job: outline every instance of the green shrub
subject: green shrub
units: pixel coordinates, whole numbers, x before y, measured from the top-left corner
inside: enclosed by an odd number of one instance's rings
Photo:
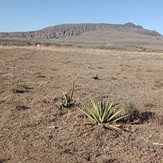
[[[63,95],[62,106],[68,108],[70,108],[74,103],[73,97],[74,93],[74,87],[75,83],[73,83],[73,86],[72,91],[68,92],[69,93],[64,93]]]
[[[98,103],[93,100],[91,101],[92,103],[92,107],[87,107],[87,111],[80,109],[87,117],[91,119],[91,121],[89,122],[85,122],[85,124],[92,125],[96,125],[94,124],[101,125],[104,127],[111,128],[111,129],[120,130],[120,124],[116,123],[127,115],[125,115],[120,114],[124,111],[124,107],[123,109],[121,109],[118,107],[115,108],[113,104],[113,100],[111,103],[109,100],[104,101],[106,100],[101,99],[100,104],[99,106]]]
[[[140,114],[139,110],[137,109],[133,103],[126,103],[125,106],[125,110],[128,116],[127,117],[127,121],[130,122],[131,122],[139,118],[139,114]]]

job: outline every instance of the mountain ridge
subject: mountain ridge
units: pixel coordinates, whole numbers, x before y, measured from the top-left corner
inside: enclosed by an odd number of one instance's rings
[[[96,23],[92,23],[70,24],[64,24],[52,26],[47,27],[39,30],[26,32],[0,32],[0,43],[18,42],[18,44],[23,44],[23,42],[29,43],[33,42],[37,43],[38,42],[54,44],[65,45],[69,45],[101,47],[128,49],[159,49],[163,50],[163,36],[155,30],[144,29],[141,25],[136,25],[133,23],[129,22],[124,24],[116,24]]]
[[[53,39],[51,38],[56,39],[66,37],[76,36],[81,34],[85,32],[93,31],[98,30],[115,30],[125,32],[134,32],[138,33],[140,32],[141,34],[155,36],[161,36],[161,34],[154,30],[152,30],[144,29],[142,26],[133,24],[133,23],[128,22],[130,23],[122,24],[114,24],[96,23],[90,23],[72,24],[64,24],[47,27],[39,30],[26,32],[0,32],[0,38],[32,38],[30,39],[36,38]]]

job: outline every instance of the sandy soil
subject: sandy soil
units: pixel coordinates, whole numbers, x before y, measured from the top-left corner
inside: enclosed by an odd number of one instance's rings
[[[0,163],[46,163],[84,163],[88,162],[97,163],[109,163],[113,162],[118,163],[135,163],[139,162],[148,163],[163,162],[163,70],[163,53],[115,51],[86,48],[60,47],[44,47],[40,48],[32,47],[6,47],[1,46],[0,49]],[[99,126],[85,126],[83,123],[86,118],[77,108],[83,108],[90,103],[92,97],[96,99],[102,98],[114,99],[116,103],[123,105],[126,102],[132,102],[142,114],[150,113],[155,116],[137,124],[126,124],[125,126],[129,131],[117,132],[105,129]],[[68,91],[72,86],[73,81],[75,81],[75,104],[71,109],[61,108],[61,99],[64,91]],[[97,75],[99,80],[92,78]]]

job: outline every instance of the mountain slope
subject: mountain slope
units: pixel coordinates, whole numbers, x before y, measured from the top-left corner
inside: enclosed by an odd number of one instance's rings
[[[157,46],[156,49],[161,49],[159,48],[163,46],[163,36],[156,31],[152,30],[144,29],[142,26],[133,24],[134,23],[118,24],[94,24],[87,23],[83,24],[66,24],[53,26],[42,29],[37,31],[23,32],[15,32],[7,33],[1,32],[0,35],[0,40],[3,41],[29,41],[50,43],[61,44],[67,44],[87,46],[99,46],[120,48],[129,47],[136,47],[141,48],[145,47],[146,48],[150,48],[150,46]]]
[[[0,33],[0,38],[39,38],[50,39],[54,38],[54,39],[66,37],[77,36],[83,33],[87,32],[100,30],[103,31],[107,31],[125,32],[136,33],[144,35],[159,36],[161,36],[158,32],[145,29],[143,27],[134,25],[133,23],[128,23],[123,25],[105,24],[67,24],[54,26],[45,28],[41,30],[28,32],[18,32],[4,33]]]

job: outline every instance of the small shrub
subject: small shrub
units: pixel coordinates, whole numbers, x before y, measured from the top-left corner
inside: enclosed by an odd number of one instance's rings
[[[85,122],[85,124],[89,125],[93,125],[97,124],[98,125],[103,125],[101,126],[109,128],[113,129],[118,130],[120,129],[120,124],[116,123],[121,119],[123,118],[127,115],[121,115],[121,113],[125,110],[123,109],[118,108],[120,107],[115,108],[113,104],[113,100],[111,103],[109,100],[105,101],[102,98],[99,106],[94,100],[90,101],[92,102],[92,107],[87,107],[87,111],[80,109],[86,116],[92,120],[91,122]]]
[[[64,93],[63,95],[62,106],[68,108],[69,108],[73,105],[74,101],[73,99],[74,91],[74,87],[75,83],[73,83],[73,86],[72,91],[68,92],[69,93]]]
[[[139,118],[139,114],[140,114],[139,110],[137,109],[133,103],[126,103],[125,106],[125,110],[128,116],[127,117],[127,121],[131,122]]]

